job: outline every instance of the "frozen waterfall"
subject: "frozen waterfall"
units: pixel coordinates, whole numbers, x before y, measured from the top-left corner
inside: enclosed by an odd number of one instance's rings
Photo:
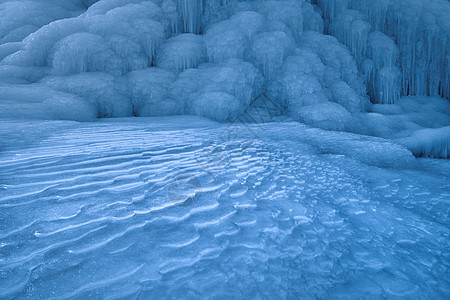
[[[0,82],[3,90],[0,102],[0,117],[86,120],[95,117],[156,116],[179,114],[195,114],[221,121],[229,121],[239,116],[258,99],[266,98],[285,108],[283,115],[309,125],[327,129],[373,134],[375,128],[380,136],[398,136],[398,130],[386,125],[391,115],[383,115],[374,123],[372,104],[399,104],[404,96],[427,96],[433,101],[439,97],[449,100],[450,94],[449,67],[450,40],[449,3],[444,0],[363,0],[295,0],[273,1],[203,0],[119,0],[83,1],[79,0],[49,1],[28,0],[23,1],[1,1],[0,62]],[[25,91],[33,92],[34,97],[22,97]],[[450,124],[436,123],[431,128],[444,127]],[[412,134],[413,129],[402,135]]]

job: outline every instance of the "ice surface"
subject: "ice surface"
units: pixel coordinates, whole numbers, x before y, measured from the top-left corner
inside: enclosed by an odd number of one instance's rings
[[[2,298],[37,298],[144,297],[197,299],[199,294],[211,298],[267,297],[272,298],[349,298],[358,295],[376,298],[443,298],[447,295],[446,262],[449,246],[447,225],[449,189],[448,178],[450,167],[447,161],[416,159],[403,147],[388,140],[310,128],[295,122],[260,124],[218,124],[204,119],[174,116],[165,118],[106,120],[94,123],[17,121],[0,121],[0,134],[8,133],[7,147],[0,152],[2,225],[1,230],[0,291]]]

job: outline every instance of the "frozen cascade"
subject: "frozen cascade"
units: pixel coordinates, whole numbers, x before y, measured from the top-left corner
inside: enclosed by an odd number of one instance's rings
[[[187,33],[191,33],[198,34],[202,32],[202,26],[203,4],[203,0],[178,0],[178,5],[180,13],[183,26],[183,32]]]
[[[90,119],[93,112],[98,117],[152,116],[179,114],[194,114],[225,122],[237,117],[263,98],[280,107],[280,114],[319,128],[375,134],[393,132],[385,114],[377,118],[370,114],[372,103],[399,104],[401,96],[414,94],[447,96],[449,92],[448,59],[448,21],[444,18],[449,5],[440,0],[432,0],[425,7],[422,0],[330,1],[279,0],[263,1],[219,0],[151,0],[49,1],[47,16],[41,18],[37,0],[26,0],[27,13],[13,19],[10,13],[19,6],[14,0],[1,3],[2,23],[0,49],[0,78],[6,101],[21,107],[21,94],[24,86],[53,95],[48,99],[63,99],[60,103],[82,102],[80,106],[90,106],[84,117],[75,117],[63,110],[58,114],[61,104],[47,111],[41,107],[45,98],[39,97],[34,101],[23,100],[31,111],[23,115],[47,119],[61,118]],[[56,102],[48,100],[44,107]],[[411,134],[411,129],[401,134]],[[440,122],[436,127],[447,125]],[[322,33],[331,33],[334,37]]]
[[[450,66],[448,57],[450,52],[450,22],[448,17],[450,13],[450,6],[447,0],[377,0],[373,1],[365,0],[348,0],[344,1],[332,0],[313,0],[313,2],[322,8],[327,30],[333,34],[337,32],[329,29],[335,21],[340,22],[341,14],[345,14],[346,10],[350,8],[361,12],[369,23],[374,31],[380,31],[394,39],[398,46],[400,55],[399,60],[402,75],[401,82],[402,95],[439,95],[450,100],[450,84],[449,80]],[[363,60],[357,57],[357,61]]]

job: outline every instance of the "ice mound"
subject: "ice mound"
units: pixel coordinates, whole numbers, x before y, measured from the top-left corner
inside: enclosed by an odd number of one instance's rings
[[[304,123],[320,128],[330,130],[344,130],[347,126],[351,119],[351,115],[345,108],[340,105],[336,103],[330,102],[321,103],[304,106],[300,108],[295,110],[291,113],[294,118]]]
[[[51,65],[53,69],[53,74],[58,75],[66,75],[89,72],[100,72],[104,71],[113,74],[119,75],[124,72],[121,69],[121,62],[119,57],[110,49],[104,44],[106,44],[103,38],[98,35],[89,33],[75,33],[64,38],[54,45],[54,53],[51,54]]]
[[[223,61],[230,58],[243,58],[249,43],[248,39],[252,37],[255,33],[259,31],[263,24],[264,19],[263,16],[256,12],[247,11],[236,14],[229,19],[218,23],[210,27],[205,34],[205,42],[209,59],[210,61],[214,62]]]
[[[69,120],[80,121],[86,121],[93,120],[96,116],[95,108],[83,99],[72,94],[55,91],[47,88],[33,85],[4,85],[0,87],[0,118],[23,119]]]
[[[167,40],[165,44],[161,46],[160,50],[158,52],[156,65],[161,68],[172,70],[179,72],[189,68],[195,68],[206,60],[206,51],[204,46],[202,36],[191,34],[182,34]]]
[[[171,84],[175,81],[175,74],[170,71],[157,68],[147,68],[149,69],[138,70],[128,73],[125,79],[124,87],[130,96],[133,106],[134,114],[138,116],[150,116],[171,115],[178,114],[182,108],[177,101],[169,97]]]
[[[49,74],[49,69],[47,68],[19,66],[9,65],[0,65],[0,82],[4,83],[19,84],[26,84],[33,83],[38,81]]]
[[[77,95],[85,99],[97,109],[97,117],[124,117],[132,115],[133,111],[133,107],[130,100],[126,94],[121,93],[121,82],[111,75],[106,73],[93,73],[84,73],[68,76],[50,76],[45,78],[42,82],[47,86],[53,89]]]
[[[267,80],[273,79],[278,70],[281,68],[286,57],[293,51],[294,43],[285,32],[279,31],[272,32],[266,32],[258,34],[252,39],[249,54],[249,60],[262,70]]]
[[[251,64],[240,60],[232,59],[224,63],[218,64],[205,63],[201,65],[196,69],[189,69],[180,74],[173,86],[171,94],[171,98],[181,100],[186,106],[186,112],[198,113],[198,109],[195,108],[199,102],[196,101],[197,97],[203,94],[208,94],[202,98],[207,100],[211,93],[227,94],[233,96],[238,100],[241,114],[252,100],[261,93],[263,81],[261,73]],[[233,107],[230,112],[226,112],[226,106],[219,106],[224,110],[220,111],[226,116],[235,114],[235,108]],[[229,97],[221,97],[228,100]],[[208,103],[203,100],[201,103]],[[212,111],[212,108],[206,111]],[[219,107],[214,104],[214,107]]]
[[[213,1],[185,0],[114,0],[84,1],[77,4],[80,9],[69,18],[57,20],[39,28],[22,40],[0,45],[1,68],[0,75],[4,82],[25,84],[39,82],[53,89],[82,97],[96,108],[98,117],[149,116],[188,113],[205,115],[217,120],[225,120],[237,114],[238,108],[241,113],[258,97],[263,96],[282,105],[291,105],[290,111],[300,110],[303,105],[312,105],[327,101],[335,102],[351,112],[358,112],[367,108],[362,79],[358,76],[355,61],[345,48],[334,39],[323,35],[323,22],[316,6],[304,1]],[[309,47],[323,66],[322,74],[316,73],[317,80],[308,78],[308,72],[304,73],[300,88],[288,82],[286,60],[290,56]],[[225,106],[218,106],[206,100],[211,98],[224,99],[233,104],[228,113]],[[197,103],[211,103],[211,108],[199,111]],[[223,110],[224,118],[212,113],[214,106]],[[346,83],[344,92],[337,92],[337,86],[341,80]],[[317,31],[303,33],[305,28]],[[234,97],[238,102],[232,102],[230,97]],[[349,95],[346,102],[344,94]]]
[[[429,157],[445,158],[447,146],[447,134],[450,123],[450,104],[447,100],[437,97],[429,97],[418,96],[414,97],[406,97],[401,99],[398,104],[388,105],[377,104],[372,106],[372,112],[370,113],[354,117],[353,125],[351,131],[359,133],[368,134],[393,139],[404,145],[416,155],[420,157],[424,156]]]
[[[34,0],[26,0],[24,1],[1,1],[0,6],[1,17],[0,20],[0,44],[12,42],[19,42],[29,35],[43,26],[50,23],[55,20],[77,16],[82,13],[85,8],[82,0],[48,0],[44,1]]]
[[[193,106],[193,111],[196,115],[208,117],[208,118],[219,121],[229,121],[237,117],[242,111],[242,106],[238,99],[232,95],[222,92],[205,92],[197,96]]]
[[[450,158],[450,126],[440,128],[432,129],[425,129],[414,132],[411,136],[400,140],[401,143],[405,145],[413,152],[415,156],[423,157],[442,158]]]

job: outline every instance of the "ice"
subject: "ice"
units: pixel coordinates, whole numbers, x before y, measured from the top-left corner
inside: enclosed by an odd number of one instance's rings
[[[293,110],[291,114],[293,118],[298,120],[304,123],[320,128],[330,130],[341,130],[345,129],[347,125],[351,120],[351,114],[342,106],[336,103],[330,102],[323,102],[315,104],[309,105],[304,106],[299,109],[291,109]]]
[[[448,6],[443,0],[408,0],[346,1],[326,0],[303,1],[169,0],[49,1],[43,4],[35,0],[5,1],[1,3],[2,28],[0,32],[0,81],[5,84],[16,84],[68,94],[93,106],[97,117],[151,116],[177,114],[197,114],[219,120],[230,120],[249,111],[254,113],[260,100],[269,101],[280,110],[278,115],[323,128],[375,135],[394,139],[405,138],[418,130],[448,126],[442,119],[441,113],[436,106],[418,113],[412,121],[410,110],[399,102],[411,103],[404,95],[422,95],[448,97],[449,90],[448,77]],[[333,108],[344,120],[335,126],[322,122],[315,109],[322,107],[331,116]],[[420,125],[427,113],[440,120],[437,125]],[[389,109],[379,109],[378,104],[394,104],[397,111],[395,117],[386,113]],[[224,99],[229,105],[229,110],[208,99]],[[376,105],[377,112],[372,113],[369,100]],[[225,117],[220,118],[215,108],[220,109]],[[199,103],[212,106],[199,108]],[[22,99],[14,98],[19,106]]]
[[[450,23],[448,16],[450,12],[448,1],[440,0],[425,1],[421,0],[391,0],[361,1],[357,0],[339,1],[318,0],[313,2],[323,8],[325,24],[338,23],[343,26],[347,7],[358,11],[364,15],[364,19],[370,23],[372,30],[380,32],[393,39],[398,47],[400,68],[402,75],[401,91],[403,95],[419,95],[432,96],[437,95],[449,99],[448,76],[449,65],[448,60]],[[379,52],[387,51],[386,55],[382,60],[392,66],[391,62],[395,57],[391,56],[395,51],[395,47],[391,47]],[[342,31],[330,31],[340,39]],[[382,43],[375,42],[376,45],[390,45],[394,42]]]
[[[239,100],[235,97],[229,94],[222,92],[204,92],[197,96],[192,109],[195,115],[204,116],[214,120],[221,121],[229,121],[235,118],[241,114],[243,110],[243,108]]]
[[[179,99],[173,99],[169,97],[172,84],[175,80],[175,76],[174,72],[158,68],[147,68],[149,69],[139,70],[128,73],[124,79],[125,81],[123,85],[126,93],[129,94],[133,105],[133,111],[136,116],[150,116],[173,115],[182,112],[183,107],[179,105]]]
[[[214,64],[208,63],[200,65],[198,69],[188,69],[181,73],[173,86],[171,93],[171,98],[181,100],[186,106],[186,112],[190,112],[196,114],[198,110],[194,108],[195,104],[199,95],[206,94],[202,103],[208,103],[207,100],[211,93],[218,93],[219,95],[228,94],[238,99],[240,112],[242,113],[252,100],[258,96],[261,92],[263,81],[261,73],[252,64],[238,60],[233,59],[221,64]],[[226,120],[228,115],[235,115],[236,107],[230,107],[230,112],[223,111]],[[212,115],[213,108],[205,108],[205,111],[212,112],[207,115]],[[229,95],[221,98],[230,99]]]
[[[312,2],[316,3],[322,8],[323,12],[324,19],[326,31],[328,31],[327,27],[328,28],[330,24],[338,14],[345,10],[349,7],[351,0],[313,0]]]
[[[301,109],[301,105],[314,104],[318,102],[328,101],[327,97],[322,89],[322,80],[325,69],[325,67],[320,58],[309,49],[297,49],[296,54],[288,57],[284,63],[279,78],[271,83],[268,88],[268,94],[271,98],[276,99],[283,105],[287,105],[292,110]]]
[[[324,74],[324,79],[328,82],[332,82],[338,79],[341,79],[354,89],[358,94],[365,95],[365,89],[362,78],[360,78],[355,60],[351,55],[348,49],[341,44],[333,37],[320,34],[316,32],[305,32],[300,40],[300,45],[309,48],[319,56],[326,67]]]
[[[218,23],[208,29],[205,35],[205,43],[209,59],[212,62],[217,62],[226,60],[230,58],[243,58],[245,50],[249,47],[249,40],[255,33],[259,31],[263,23],[263,17],[259,14],[255,12],[241,12],[229,19]]]
[[[135,43],[141,45],[141,50],[147,55],[150,65],[155,57],[157,48],[163,43],[167,36],[170,24],[164,22],[165,18],[161,14],[161,9],[150,1],[146,1],[141,4],[130,4],[112,9],[105,14],[99,15],[95,14],[93,15],[89,14],[90,10],[87,11],[85,20],[90,32],[98,34],[107,39],[112,36],[118,35],[122,35]],[[127,45],[124,45],[123,51],[127,49]]]
[[[399,51],[394,41],[384,34],[375,30],[374,32],[371,32],[368,38],[368,55],[374,63],[376,68],[379,69],[386,66],[391,67],[397,66]]]
[[[272,24],[271,26],[275,26],[280,23],[286,25],[291,31],[294,38],[298,38],[302,34],[303,30],[303,20],[302,7],[301,5],[303,1],[262,1],[257,4],[257,9],[260,13],[264,15],[267,21]]]
[[[10,225],[1,232],[2,270],[0,284],[1,297],[31,298],[70,297],[81,298],[97,295],[108,297],[166,297],[195,299],[200,294],[207,293],[207,298],[239,297],[300,298],[349,298],[359,295],[377,298],[403,297],[444,298],[446,294],[445,268],[448,228],[444,225],[448,214],[448,162],[443,160],[415,159],[405,147],[385,139],[313,128],[292,121],[266,124],[233,124],[232,137],[228,136],[230,124],[221,124],[196,117],[173,116],[154,118],[104,119],[97,122],[81,123],[0,120],[1,135],[7,130],[7,143],[0,153],[3,183],[0,188],[4,221]],[[33,281],[28,266],[37,264],[43,266],[33,270]],[[28,143],[11,144],[22,139]]]
[[[449,1],[442,0],[7,0],[0,1],[0,299],[92,298],[275,299],[381,298],[446,299],[448,294],[450,163]]]
[[[275,31],[273,32],[267,32],[258,34],[252,39],[249,52],[248,58],[253,64],[261,69],[266,79],[269,80],[273,79],[277,72],[282,66],[285,58],[294,50],[294,42],[283,31]]]
[[[189,68],[195,68],[206,60],[206,52],[202,37],[194,34],[182,34],[168,39],[158,52],[156,66],[162,68],[172,70],[179,72]]]
[[[19,42],[39,28],[56,20],[75,16],[82,13],[83,9],[81,1],[61,0],[49,0],[44,2],[37,0],[26,0],[24,1],[2,1],[0,4],[0,12],[1,16],[0,27],[0,44],[11,42]]]
[[[317,9],[317,6],[315,6],[308,2],[304,2],[302,5],[303,23],[303,30],[308,31],[316,31],[322,33],[324,32],[324,23],[320,13]]]
[[[405,144],[416,156],[421,157],[446,158],[450,158],[450,126],[438,128],[419,130],[415,132],[410,136],[401,140],[401,143]]]
[[[116,75],[121,75],[125,70],[123,71],[120,57],[106,46],[105,40],[101,36],[89,33],[75,33],[64,38],[54,45],[54,49],[49,57],[49,64],[53,69],[53,74],[58,75],[69,75],[78,73],[93,72],[107,72]]]
[[[83,99],[72,94],[55,91],[38,85],[25,86],[21,85],[2,85],[0,89],[0,118],[23,119],[67,120],[84,121],[92,121],[96,116],[95,108]]]
[[[49,69],[45,68],[33,67],[28,67],[8,65],[0,65],[0,81],[4,83],[13,83],[23,84],[32,83],[38,81],[49,73]]]
[[[199,34],[202,30],[202,24],[203,4],[203,0],[178,0],[178,5],[183,25],[183,29],[185,33],[192,33]]]
[[[390,104],[398,102],[400,98],[401,84],[401,74],[397,67],[384,67],[379,70],[375,76],[375,82],[374,102],[379,103]]]
[[[353,113],[358,112],[365,112],[370,107],[370,103],[367,98],[357,94],[348,84],[343,81],[335,81],[331,86],[332,97],[332,101],[336,102],[343,106],[348,110]]]
[[[89,101],[97,110],[97,117],[125,117],[133,115],[133,107],[127,94],[121,94],[121,90],[120,83],[112,75],[104,73],[93,72],[91,73],[85,73],[68,76],[53,76],[44,78],[41,82],[53,89],[69,93],[72,93]]]
[[[26,66],[46,66],[48,61],[48,56],[53,47],[56,42],[65,37],[75,33],[82,32],[86,29],[85,25],[79,18],[74,18],[68,19],[57,20],[49,24],[44,26],[27,36],[22,42],[21,50],[11,54],[3,59],[2,63],[6,64]]]
[[[333,36],[334,36],[341,42],[347,46],[351,51],[357,62],[361,62],[366,56],[367,46],[367,41],[369,37],[369,33],[371,29],[371,25],[364,20],[364,16],[358,12],[354,10],[346,10],[336,17],[331,25],[331,29],[330,30]]]

